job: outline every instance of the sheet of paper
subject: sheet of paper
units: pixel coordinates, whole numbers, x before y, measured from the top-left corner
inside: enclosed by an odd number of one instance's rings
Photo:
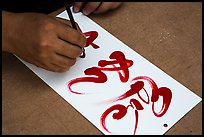
[[[20,59],[20,60],[71,105],[103,133],[107,135],[122,134],[130,135],[137,134],[135,135],[151,134],[162,135],[168,130],[188,112],[199,103],[202,99],[198,96],[171,77],[140,55],[131,49],[126,45],[87,17],[80,13],[73,13],[75,20],[79,25],[83,32],[87,36],[88,42],[85,48],[85,57],[79,57],[76,63],[69,71],[62,73],[54,73],[35,66]],[[57,16],[63,18],[68,18],[67,14],[65,11]]]

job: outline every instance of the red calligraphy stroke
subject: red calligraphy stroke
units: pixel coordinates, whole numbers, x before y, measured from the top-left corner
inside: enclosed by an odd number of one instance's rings
[[[162,87],[158,88],[155,82],[150,78],[146,76],[139,76],[137,77],[136,77],[132,80],[147,80],[150,85],[151,85],[152,91],[151,101],[153,102],[152,106],[152,110],[155,116],[160,117],[164,115],[168,109],[171,102],[172,97],[172,93],[170,89],[166,87]],[[163,98],[163,102],[161,110],[157,113],[155,110],[155,107],[154,106],[157,101],[158,101],[159,97],[160,96]]]
[[[119,75],[119,77],[122,83],[123,82],[127,82],[129,78],[129,72],[128,68],[129,68],[133,65],[133,61],[131,60],[126,59],[124,54],[120,51],[116,51],[112,53],[109,58],[112,59],[116,59],[113,61],[100,60],[98,64],[100,67],[104,67],[102,68],[101,69],[101,70],[106,71],[117,71]],[[116,67],[116,64],[119,64],[119,67]],[[106,66],[107,66],[110,65],[113,67],[105,67]],[[122,73],[120,72],[121,70],[122,72]],[[123,76],[122,74],[123,72]]]
[[[135,135],[136,134],[136,130],[137,128],[139,115],[138,114],[138,110],[142,110],[144,109],[140,102],[139,101],[135,99],[131,99],[128,106],[126,108],[124,105],[118,104],[112,106],[105,111],[101,116],[100,121],[103,128],[105,130],[110,133],[112,133],[107,129],[105,121],[108,115],[114,111],[119,111],[115,113],[113,113],[112,118],[116,120],[119,120],[123,118],[127,113],[128,108],[130,107],[134,109],[135,111],[135,125],[133,134]]]
[[[122,82],[126,82],[129,78],[129,72],[128,68],[132,66],[133,65],[133,61],[129,60],[126,59],[124,55],[121,51],[114,51],[110,56],[109,58],[112,59],[116,59],[112,61],[102,60],[100,60],[97,65],[101,67],[94,67],[86,69],[85,72],[86,75],[94,75],[98,77],[87,77],[77,78],[70,81],[67,87],[68,87],[71,92],[77,94],[84,94],[86,93],[82,93],[74,91],[71,88],[72,85],[77,83],[84,82],[102,83],[104,83],[107,81],[107,77],[104,73],[103,71],[117,71],[119,75],[119,77]],[[113,67],[108,67],[106,66],[110,65]],[[122,71],[124,75],[123,77],[122,73],[119,71]],[[116,67],[117,64],[119,64],[119,67]]]
[[[84,35],[86,36],[87,40],[85,47],[87,47],[91,45],[94,49],[98,49],[100,47],[92,42],[98,37],[98,32],[96,31],[88,31],[90,32],[85,32]],[[84,58],[85,58],[86,55],[84,50],[81,56],[79,57]]]
[[[160,117],[164,115],[167,111],[169,107],[172,97],[172,93],[170,89],[166,87],[164,87],[158,88],[155,82],[150,78],[146,76],[140,76],[133,78],[132,82],[133,81],[138,80],[147,80],[150,85],[151,85],[152,91],[151,101],[153,102],[152,105],[152,110],[155,116]],[[143,110],[143,108],[139,101],[135,99],[131,99],[130,101],[130,105],[129,105],[126,107],[122,105],[115,105],[111,107],[104,112],[101,117],[101,124],[104,129],[108,132],[110,133],[105,124],[105,120],[108,114],[109,114],[115,110],[116,110],[120,111],[118,113],[114,113],[115,115],[117,114],[122,117],[117,118],[117,117],[113,115],[113,119],[117,119],[118,120],[125,116],[127,112],[127,110],[129,106],[133,108],[133,103],[135,107],[136,107],[135,112],[136,121],[135,124],[134,135],[136,132],[136,131],[138,123],[138,111],[136,111],[137,110]],[[144,103],[149,104],[149,96],[147,92],[144,87],[144,82],[142,81],[137,81],[129,87],[132,87],[126,92],[118,97],[109,101],[113,102],[121,100],[122,100],[131,96],[135,94],[138,94],[138,96]],[[157,101],[158,101],[160,96],[163,98],[163,103],[160,112],[156,112],[154,106]],[[148,100],[146,101],[141,97],[140,93],[143,88],[147,96]]]
[[[138,80],[147,80],[150,85],[151,85],[152,91],[151,101],[153,102],[152,105],[152,110],[155,116],[160,117],[164,115],[168,109],[171,102],[172,97],[172,93],[170,89],[166,87],[162,87],[158,88],[155,82],[150,78],[146,76],[140,76],[133,78],[132,82],[133,81]],[[135,83],[130,86],[130,90],[129,90],[123,94],[116,98],[108,100],[107,102],[115,102],[121,100],[122,100],[131,96],[135,94],[139,95],[138,96],[144,103],[149,104],[150,101],[149,96],[147,92],[144,87],[144,82],[142,81],[136,81]],[[159,97],[160,95],[163,99],[163,102],[161,110],[157,113],[155,110],[155,103],[158,101]],[[147,97],[147,101],[142,98],[144,97],[141,97],[140,93],[142,89],[144,90]]]
[[[107,102],[115,102],[121,100],[122,100],[131,96],[135,94],[138,94],[139,98],[144,102],[147,104],[149,104],[149,97],[146,90],[144,88],[144,82],[142,81],[138,81],[136,82],[130,86],[130,90],[129,90],[123,94],[116,98],[112,99],[111,99]],[[140,93],[143,88],[146,94],[148,99],[146,102],[140,95]]]
[[[100,69],[96,67],[91,67],[93,68],[89,68],[84,71],[85,75],[94,75],[97,77],[87,77],[77,78],[70,81],[67,86],[69,88],[70,92],[77,94],[84,94],[86,93],[82,93],[75,91],[74,92],[71,88],[72,85],[77,83],[84,82],[90,82],[99,83],[103,83],[107,81],[107,77]]]

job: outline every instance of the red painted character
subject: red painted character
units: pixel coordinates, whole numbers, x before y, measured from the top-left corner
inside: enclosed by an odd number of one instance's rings
[[[136,132],[137,127],[138,123],[138,119],[139,115],[138,114],[138,110],[142,110],[144,109],[140,102],[139,101],[135,99],[131,99],[129,102],[129,104],[126,108],[124,105],[118,104],[117,104],[107,109],[102,115],[100,120],[101,122],[102,127],[108,132],[111,133],[107,128],[105,122],[106,117],[112,112],[116,110],[117,112],[112,115],[113,119],[119,120],[124,117],[127,113],[128,108],[130,107],[134,109],[135,111],[135,119],[136,117],[135,124],[134,132],[133,134],[137,133]]]
[[[86,32],[83,34],[87,37],[87,41],[85,47],[87,47],[91,45],[94,49],[98,49],[100,47],[92,42],[98,37],[98,32],[96,31],[88,31],[90,32]],[[86,55],[84,50],[81,56],[79,57],[84,58],[85,58]]]
[[[93,75],[95,76],[77,78],[70,81],[67,86],[70,91],[71,92],[77,94],[85,94],[85,93],[74,91],[71,89],[72,85],[83,82],[101,83],[105,83],[108,79],[105,73],[103,72],[108,71],[116,71],[118,74],[121,81],[122,82],[127,82],[129,78],[129,68],[133,65],[133,61],[131,60],[126,59],[124,54],[120,51],[115,51],[108,57],[112,60],[100,60],[97,67],[93,67],[89,68],[84,71],[85,75]],[[160,117],[164,115],[167,111],[171,102],[172,94],[170,89],[166,87],[162,87],[158,88],[155,82],[150,78],[146,76],[139,76],[134,78],[131,80],[136,82],[130,86],[130,90],[129,90],[123,94],[116,98],[112,99],[109,100],[110,103],[125,99],[135,94],[137,94],[139,98],[140,99],[146,104],[150,104],[150,99],[148,94],[144,87],[144,82],[142,81],[136,81],[137,80],[146,80],[150,85],[152,89],[152,97],[151,95],[152,108],[153,114],[158,117]],[[110,133],[110,132],[107,128],[105,122],[106,117],[112,112],[116,110],[120,111],[118,112],[113,114],[113,119],[119,120],[125,116],[129,107],[133,108],[135,111],[135,119],[136,117],[134,132],[135,135],[138,123],[138,110],[142,110],[144,109],[140,102],[133,98],[129,100],[129,105],[126,107],[120,104],[113,105],[104,112],[101,117],[101,124],[102,126],[106,131]],[[87,37],[87,42],[85,47],[91,46],[95,49],[96,49],[100,47],[92,42],[98,37],[98,33],[95,31],[90,31],[84,33]],[[162,97],[163,101],[162,107],[159,112],[155,112],[155,104],[159,99],[159,97]],[[140,94],[140,93],[142,89],[144,90],[147,97],[147,100],[143,99]],[[81,58],[85,58],[85,53],[84,51],[81,57]]]
[[[140,76],[133,78],[132,82],[133,81],[138,80],[147,80],[150,85],[151,85],[152,91],[151,101],[152,103],[152,110],[154,115],[158,117],[162,117],[167,111],[169,107],[172,97],[172,93],[170,89],[166,87],[164,87],[158,88],[155,82],[150,78],[146,76]],[[102,114],[101,119],[101,124],[104,129],[108,132],[110,133],[105,124],[105,120],[108,115],[109,114],[115,110],[119,110],[119,112],[118,113],[114,113],[112,117],[117,120],[121,119],[122,118],[126,115],[128,107],[131,106],[133,108],[132,102],[136,108],[135,113],[136,122],[135,125],[134,133],[135,135],[138,123],[138,111],[136,110],[142,110],[144,109],[138,100],[134,99],[132,99],[130,100],[130,104],[127,108],[122,105],[118,104],[113,106],[109,108]],[[149,104],[150,102],[149,96],[147,92],[144,87],[144,82],[142,81],[137,81],[129,87],[132,87],[125,93],[116,98],[109,100],[109,102],[114,102],[125,99],[135,94],[139,95],[138,96],[144,103]],[[158,101],[160,95],[161,98],[162,96],[163,102],[162,107],[160,110],[160,112],[156,112],[154,106],[157,101]],[[143,88],[147,96],[147,101],[142,98],[140,94],[140,92]]]
[[[105,60],[100,60],[97,65],[101,67],[94,67],[86,69],[84,72],[87,75],[94,75],[97,77],[83,77],[74,79],[69,82],[67,87],[69,88],[70,92],[77,94],[84,94],[86,93],[76,92],[78,91],[73,91],[71,88],[72,85],[77,83],[84,82],[102,83],[104,83],[107,81],[107,77],[103,71],[117,71],[119,75],[120,80],[123,82],[127,82],[129,78],[129,72],[128,68],[132,66],[133,65],[133,61],[129,60],[126,59],[124,55],[121,51],[114,51],[110,56],[109,58],[114,60],[109,61]],[[120,67],[116,67],[116,64],[120,65],[118,66]],[[123,77],[122,73],[119,71],[122,71],[124,75]],[[112,67],[106,67],[110,65]]]

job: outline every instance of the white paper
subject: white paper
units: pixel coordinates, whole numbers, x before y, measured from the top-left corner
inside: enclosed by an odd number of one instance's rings
[[[75,20],[78,24],[83,32],[96,31],[98,32],[98,37],[93,42],[101,48],[95,49],[91,46],[85,47],[86,57],[84,58],[78,58],[76,63],[69,71],[62,73],[54,73],[35,66],[20,59],[21,61],[37,75],[55,91],[102,132],[107,135],[112,134],[120,134],[133,135],[135,130],[135,135],[162,135],[167,131],[188,112],[199,103],[202,99],[191,91],[151,63],[143,57],[131,49],[104,29],[87,17],[80,13],[73,13]],[[116,98],[130,90],[130,85],[137,81],[130,81],[134,78],[139,76],[147,76],[153,80],[157,84],[158,88],[162,87],[166,87],[170,89],[172,93],[171,101],[168,109],[164,115],[160,117],[156,117],[153,113],[151,99],[149,104],[145,104],[136,94],[121,100],[110,102],[110,100]],[[115,51],[120,51],[124,53],[125,58],[133,61],[133,65],[129,69],[129,78],[127,82],[121,82],[118,73],[115,71],[102,71],[108,78],[106,82],[102,83],[83,82],[72,85],[72,90],[87,94],[77,94],[70,92],[67,86],[70,80],[82,77],[97,77],[83,74],[85,70],[92,67],[98,67],[98,61],[101,60],[113,61],[108,56]],[[111,132],[108,132],[102,127],[100,119],[103,113],[109,108],[114,105],[119,104],[126,106],[130,105],[129,101],[134,98],[140,102],[144,109],[142,110],[138,110],[138,122],[136,130],[135,128],[136,118],[134,108],[128,107],[126,115],[122,119],[118,120],[113,119],[111,115],[117,111],[111,112],[106,118],[105,122],[106,128]],[[144,86],[150,99],[152,94],[151,85],[147,80],[139,80],[144,82]],[[160,111],[163,99],[160,96],[158,101],[155,104],[155,111]],[[57,16],[63,18],[68,18],[67,14],[65,11]],[[147,96],[142,88],[141,96],[147,101]],[[164,123],[169,126],[164,127]]]

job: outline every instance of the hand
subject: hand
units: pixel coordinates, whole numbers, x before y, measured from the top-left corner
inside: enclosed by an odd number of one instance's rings
[[[87,3],[83,2],[75,2],[74,5],[74,12],[78,12],[81,11],[84,13],[82,14],[88,15],[92,13],[96,14],[103,13],[107,11],[115,9],[119,7],[122,3],[123,2],[85,2]]]
[[[24,60],[37,66],[41,67],[50,71],[59,72],[63,72],[68,70],[71,66],[75,64],[76,58],[80,56],[82,52],[82,47],[84,47],[86,43],[86,39],[82,32],[78,31],[71,27],[71,23],[67,20],[49,16],[44,14],[36,13],[13,13],[3,12],[3,51],[9,52],[14,54]]]

